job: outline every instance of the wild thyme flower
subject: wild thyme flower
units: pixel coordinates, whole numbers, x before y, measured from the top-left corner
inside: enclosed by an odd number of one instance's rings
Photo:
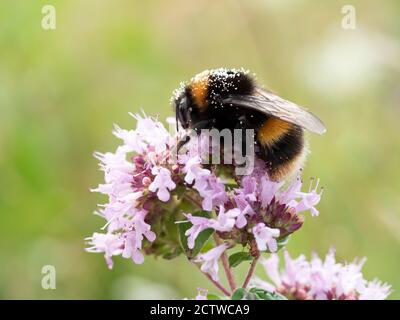
[[[279,229],[270,228],[268,227],[263,223],[259,223],[254,227],[252,228],[252,232],[255,238],[256,243],[259,251],[265,251],[269,250],[271,252],[276,252],[278,248],[278,246],[276,240],[279,237],[280,233]]]
[[[92,237],[85,239],[93,246],[86,249],[89,252],[104,252],[104,256],[108,266],[111,269],[113,266],[112,256],[121,254],[124,246],[123,242],[120,237],[109,233],[106,234],[94,233]]]
[[[193,249],[197,238],[202,231],[211,228],[223,239],[230,242],[230,246],[235,243],[251,247],[253,242],[257,244],[258,250],[274,252],[278,249],[277,240],[281,239],[300,228],[303,222],[300,212],[310,210],[315,215],[319,213],[314,206],[321,200],[316,188],[305,193],[300,191],[301,182],[298,178],[285,189],[282,183],[270,181],[267,176],[266,169],[262,161],[258,161],[251,175],[242,177],[233,174],[230,178],[236,180],[236,186],[227,187],[225,177],[219,176],[213,165],[203,166],[201,148],[207,140],[202,136],[193,138],[180,153],[176,156],[177,132],[170,134],[160,122],[152,118],[133,115],[137,122],[137,128],[133,130],[125,130],[115,126],[113,134],[124,142],[114,153],[94,153],[100,161],[100,169],[104,171],[105,183],[92,190],[108,195],[108,202],[100,207],[97,213],[106,220],[104,234],[95,233],[89,240],[90,252],[104,252],[109,267],[112,267],[112,256],[117,255],[132,259],[136,263],[142,263],[144,259],[143,253],[170,256],[179,255],[179,244],[169,225],[186,217],[191,226],[185,233],[188,238],[188,248]],[[189,202],[192,211],[184,215],[184,211],[180,208],[182,201]],[[215,217],[199,217],[194,215],[196,210],[205,210]],[[211,145],[211,150],[216,147]]]
[[[228,247],[228,244],[224,243],[210,250],[205,253],[201,254],[197,257],[195,261],[198,262],[202,263],[201,268],[201,270],[205,273],[209,274],[214,281],[218,281],[218,272],[219,268],[218,261],[221,256]]]
[[[157,193],[157,197],[158,197],[160,201],[167,202],[170,198],[170,191],[176,188],[176,184],[172,181],[171,177],[171,173],[168,169],[161,167],[154,167],[152,170],[152,174],[154,175],[154,179],[152,183],[148,186],[149,191],[154,192],[158,191]]]
[[[103,253],[109,269],[113,266],[112,256],[120,255],[138,264],[143,263],[145,255],[154,255],[171,259],[182,253],[192,262],[199,265],[201,270],[225,296],[240,296],[244,298],[271,299],[286,297],[290,299],[385,299],[390,293],[390,286],[376,280],[367,282],[360,271],[364,261],[342,264],[336,262],[332,250],[323,261],[315,255],[310,262],[303,256],[293,260],[285,251],[285,268],[280,272],[278,255],[272,254],[269,259],[260,259],[273,284],[252,277],[258,260],[264,252],[276,252],[284,245],[289,235],[301,228],[305,211],[310,211],[313,217],[319,214],[316,206],[322,197],[317,184],[312,184],[307,192],[302,191],[302,180],[297,177],[286,183],[269,180],[264,162],[256,159],[252,173],[246,176],[239,176],[233,169],[237,164],[204,164],[204,148],[210,152],[221,152],[202,135],[193,137],[181,152],[176,153],[178,132],[170,134],[160,122],[150,117],[133,115],[137,122],[136,130],[125,130],[115,126],[113,133],[123,141],[114,153],[95,153],[95,157],[100,160],[100,168],[104,173],[105,182],[92,190],[109,196],[107,203],[100,205],[96,214],[105,219],[104,233],[95,232],[92,237],[86,238],[89,246],[86,251]],[[236,286],[231,267],[245,260],[252,261],[241,292],[236,293]],[[219,260],[221,260],[231,291],[222,286],[218,281]],[[227,251],[239,244],[243,246],[242,251],[234,253],[228,259]],[[204,253],[205,245],[212,235],[216,245]],[[202,290],[197,299],[205,299],[207,292]],[[253,288],[246,290],[250,280]]]
[[[261,263],[273,284],[258,279],[254,279],[251,285],[280,293],[290,299],[303,300],[382,300],[387,298],[391,291],[390,286],[377,280],[369,281],[365,280],[361,271],[365,259],[358,261],[356,260],[351,263],[336,263],[334,250],[330,250],[323,261],[317,255],[313,255],[311,260],[307,261],[304,254],[293,260],[287,251],[284,252],[284,268],[279,271],[279,257],[274,253],[269,259],[262,259]]]
[[[96,233],[88,239],[90,247],[87,251],[96,252],[104,252],[109,267],[112,267],[111,256],[116,255],[121,255],[126,258],[131,258],[136,263],[142,263],[144,259],[142,251],[145,238],[150,243],[156,239],[156,235],[151,229],[151,225],[146,222],[152,214],[156,214],[157,208],[153,208],[153,204],[158,199],[161,203],[170,201],[170,194],[176,187],[176,182],[180,181],[179,174],[180,170],[169,161],[172,155],[171,151],[176,142],[160,122],[150,118],[133,115],[137,122],[136,130],[124,130],[115,125],[114,135],[123,140],[123,144],[117,148],[116,153],[95,153],[96,158],[100,159],[100,169],[104,171],[105,183],[92,190],[108,195],[109,202],[101,206],[97,213],[108,221],[105,226],[107,233],[103,234]]]
[[[317,191],[318,184],[310,188],[309,192],[301,192],[302,181],[296,177],[285,189],[284,182],[275,182],[268,179],[264,163],[258,160],[252,175],[241,177],[236,177],[238,186],[227,192],[221,189],[219,194],[214,189],[213,197],[218,194],[223,195],[219,200],[224,204],[217,207],[213,207],[218,216],[229,210],[236,209],[234,218],[235,223],[223,230],[210,218],[208,219],[203,217],[195,222],[189,220],[193,225],[193,229],[187,232],[192,244],[199,233],[192,232],[201,225],[201,230],[212,227],[224,240],[232,240],[245,246],[250,245],[254,239],[260,251],[275,252],[278,248],[277,240],[283,239],[300,228],[304,219],[301,213],[307,210],[311,211],[313,215],[319,215],[315,206],[320,201],[321,193]],[[199,177],[193,176],[195,186],[197,179],[204,180],[203,171]]]
[[[197,236],[206,229],[211,228],[217,231],[224,232],[231,231],[235,224],[236,218],[240,213],[239,209],[233,209],[229,210],[225,213],[225,208],[221,206],[217,219],[211,219],[203,217],[193,216],[190,214],[184,214],[188,220],[192,225],[192,227],[186,231],[185,235],[188,236],[188,246],[191,250],[194,246]]]

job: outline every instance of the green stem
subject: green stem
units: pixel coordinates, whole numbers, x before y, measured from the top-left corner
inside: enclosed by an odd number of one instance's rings
[[[188,200],[194,205],[198,207],[201,211],[202,210],[202,206],[200,202],[199,202],[195,199],[190,196],[191,195],[186,194],[185,197]]]

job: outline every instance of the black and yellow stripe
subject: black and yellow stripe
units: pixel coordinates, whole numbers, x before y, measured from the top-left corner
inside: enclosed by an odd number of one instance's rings
[[[291,123],[287,122],[275,117],[269,117],[261,126],[257,133],[257,139],[261,144],[270,146],[277,142],[292,129],[293,125]]]
[[[268,169],[270,178],[274,180],[278,180],[287,175],[300,165],[303,158],[304,144],[303,130],[298,126],[274,117],[269,117],[261,126],[257,133],[257,139],[262,151],[261,156],[266,162]]]
[[[269,176],[272,180],[282,180],[299,168],[306,153],[305,148],[303,127],[283,120],[276,116],[271,116],[269,112],[252,108],[239,104],[224,102],[223,98],[231,96],[244,97],[255,94],[255,83],[253,78],[245,72],[225,69],[207,70],[192,78],[179,97],[175,100],[178,119],[184,128],[191,128],[199,132],[203,129],[231,130],[240,129],[244,130],[249,129],[255,130],[256,155],[265,161]],[[246,139],[242,137],[242,151],[246,150]]]

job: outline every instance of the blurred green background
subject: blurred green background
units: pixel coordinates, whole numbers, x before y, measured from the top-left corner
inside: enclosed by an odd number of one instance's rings
[[[400,125],[400,1],[350,1],[356,10],[356,30],[346,30],[341,27],[343,1],[271,0],[192,1],[184,0],[164,1],[48,0],[44,1],[0,0],[0,298],[86,298],[178,298],[195,296],[197,287],[208,287],[207,280],[182,258],[167,262],[147,257],[144,265],[136,266],[128,260],[116,258],[113,271],[108,270],[101,254],[86,254],[84,240],[103,225],[103,220],[93,215],[97,203],[106,202],[105,197],[88,191],[103,180],[92,151],[114,151],[119,141],[111,135],[113,122],[127,129],[136,125],[127,112],[137,112],[142,108],[149,114],[159,114],[162,119],[173,114],[168,99],[180,82],[207,68],[224,67],[245,67],[256,73],[261,82],[281,95],[308,107],[325,121],[329,132],[323,136],[310,136],[311,153],[304,175],[305,180],[313,176],[320,177],[325,190],[318,219],[307,215],[305,225],[292,239],[287,247],[293,255],[315,252],[323,255],[334,245],[339,259],[351,260],[355,257],[368,256],[364,271],[368,280],[377,277],[394,285],[393,299],[400,298]],[[45,30],[41,27],[42,7],[45,3],[54,5],[57,13],[57,30]],[[55,265],[57,272],[57,290],[43,290],[41,270],[43,265]]]

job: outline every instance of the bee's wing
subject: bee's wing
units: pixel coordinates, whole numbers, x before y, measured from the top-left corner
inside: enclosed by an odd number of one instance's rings
[[[319,134],[323,134],[326,130],[325,126],[319,118],[302,107],[297,105],[261,88],[257,87],[253,95],[232,95],[222,100],[225,103],[229,103],[246,108],[252,109],[279,118],[283,120],[300,126],[312,132]]]

